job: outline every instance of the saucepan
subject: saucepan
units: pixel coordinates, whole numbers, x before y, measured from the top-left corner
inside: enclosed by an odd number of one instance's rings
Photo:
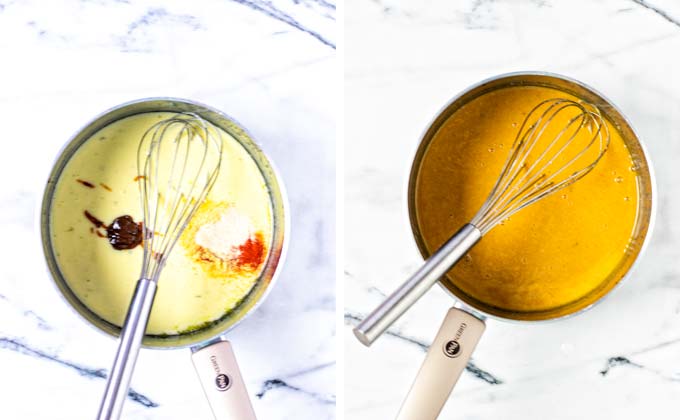
[[[398,415],[398,420],[425,420],[434,419],[438,416],[484,331],[486,318],[490,318],[504,321],[535,322],[565,318],[582,312],[593,306],[622,282],[630,273],[646,247],[653,225],[656,205],[653,171],[644,146],[621,111],[600,93],[578,81],[556,74],[532,72],[506,74],[491,78],[469,88],[449,102],[433,120],[423,134],[413,160],[408,185],[408,210],[412,232],[419,251],[424,259],[428,259],[436,250],[428,247],[419,220],[419,210],[417,204],[417,187],[423,161],[434,137],[451,116],[471,101],[495,90],[517,86],[532,86],[552,88],[598,106],[604,117],[620,135],[634,163],[639,198],[630,240],[622,261],[606,279],[584,296],[567,304],[549,309],[524,312],[504,309],[475,298],[457,286],[453,272],[449,272],[439,279],[439,283],[455,300],[453,307],[449,310],[430,348]],[[403,301],[396,291],[387,301],[358,326],[353,332],[364,345],[370,345],[393,319],[386,321],[381,312],[382,308],[400,306],[407,309],[415,300]],[[563,223],[580,223],[576,220]],[[441,159],[451,159],[447,156]]]
[[[217,110],[189,100],[169,98],[151,98],[126,103],[104,112],[76,133],[60,152],[47,181],[42,202],[40,220],[43,251],[52,280],[67,303],[93,327],[113,337],[118,337],[122,328],[103,319],[87,307],[70,288],[58,264],[51,239],[50,222],[52,200],[59,177],[71,157],[94,133],[113,122],[134,115],[151,112],[189,112],[197,114],[214,125],[224,130],[240,143],[256,164],[265,182],[270,199],[273,228],[271,245],[260,275],[252,289],[235,308],[218,319],[190,332],[174,335],[144,335],[143,347],[158,349],[190,348],[194,365],[211,408],[217,419],[249,420],[256,418],[231,345],[223,336],[255,310],[265,299],[271,290],[282,268],[289,238],[289,220],[287,199],[282,181],[269,158],[261,150],[247,131],[233,119]],[[163,287],[161,278],[159,288]]]

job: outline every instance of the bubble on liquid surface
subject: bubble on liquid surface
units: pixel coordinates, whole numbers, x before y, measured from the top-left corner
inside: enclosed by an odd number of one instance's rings
[[[624,179],[622,176],[618,176],[614,178],[614,182],[618,183],[622,183]]]

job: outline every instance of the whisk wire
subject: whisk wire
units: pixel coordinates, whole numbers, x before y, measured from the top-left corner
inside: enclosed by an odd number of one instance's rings
[[[529,112],[521,125],[505,164],[487,199],[471,222],[484,234],[501,222],[527,206],[577,181],[591,171],[603,156],[609,144],[609,133],[607,125],[597,108],[591,105],[566,99],[549,99],[540,103]],[[561,124],[552,138],[544,142],[551,125]],[[566,123],[559,119],[558,115],[569,111],[574,108],[576,115],[567,117]],[[577,168],[577,164],[596,151],[596,156],[586,164]],[[544,147],[532,159],[532,154],[539,143]],[[592,136],[585,137],[582,132],[587,129]]]
[[[494,185],[488,198],[477,213],[480,216],[488,213],[489,209],[502,197],[502,194],[494,194],[494,192],[502,192],[506,191],[512,181],[525,165],[526,151],[527,145],[532,145],[527,140],[535,131],[538,125],[555,104],[551,105],[529,128],[525,133],[524,129],[531,120],[531,116],[551,100],[547,100],[540,103],[529,112],[521,125],[512,147],[511,152],[508,156],[501,172]]]
[[[557,104],[553,103],[545,111],[529,128],[527,132],[522,136],[523,129],[531,118],[532,114],[549,101],[544,101],[529,112],[520,129],[516,138],[513,148],[513,153],[510,154],[503,170],[497,181],[497,187],[491,190],[498,194],[491,194],[488,207],[506,204],[498,201],[505,199],[509,199],[518,195],[510,196],[504,194],[513,184],[521,186],[527,176],[533,173],[534,166],[527,168],[526,161],[536,144],[535,139],[540,138],[547,127],[547,124],[540,125],[546,116]],[[539,172],[534,179],[524,183],[525,187],[524,190],[532,187],[543,178],[542,174]],[[525,169],[524,176],[517,181],[517,177],[522,169]],[[540,161],[541,157],[545,154],[546,148],[543,153],[536,161]]]
[[[577,129],[566,143],[548,159],[544,159],[547,153],[559,140],[564,134],[578,119],[582,119],[581,115],[572,118],[545,149],[529,168],[525,170],[523,175],[518,179],[519,172],[527,166],[526,161],[537,142],[535,140],[542,136],[548,124],[540,125],[546,113],[556,105],[552,106],[541,116],[522,139],[517,154],[522,154],[519,160],[515,154],[511,164],[510,176],[498,178],[505,179],[504,185],[499,188],[498,194],[491,200],[491,204],[501,207],[509,205],[521,197],[529,198],[534,194],[524,195],[528,190],[544,185],[549,186],[551,180],[559,171],[547,176],[545,170],[571,142],[579,131]],[[556,114],[572,105],[567,105],[554,112]],[[545,163],[539,170],[535,168],[540,161]],[[510,194],[506,194],[510,185],[514,185]],[[536,135],[536,131],[539,126],[541,127]],[[525,179],[531,175],[530,179]]]
[[[174,116],[155,124],[145,132],[138,150],[138,166],[143,182],[140,183],[140,194],[144,211],[144,250],[142,274],[144,278],[157,279],[168,255],[187,224],[214,184],[221,164],[222,142],[221,133],[197,115],[187,113]]]

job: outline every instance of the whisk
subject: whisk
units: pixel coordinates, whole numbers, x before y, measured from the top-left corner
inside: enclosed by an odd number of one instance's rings
[[[365,345],[371,344],[450,269],[490,230],[522,209],[576,182],[589,173],[601,159],[609,145],[609,133],[607,125],[597,108],[591,104],[556,98],[546,100],[538,104],[528,113],[517,134],[510,152],[497,180],[488,197],[470,223],[466,224],[426,261],[423,266],[354,329],[355,336]]]
[[[191,113],[181,113],[160,121],[149,128],[142,137],[137,151],[137,164],[139,176],[139,189],[143,214],[143,261],[141,273],[121,332],[118,348],[97,419],[118,419],[125,399],[136,360],[146,328],[156,291],[158,280],[169,254],[191,218],[205,198],[214,184],[220,169],[222,154],[222,140],[218,130],[198,115]]]

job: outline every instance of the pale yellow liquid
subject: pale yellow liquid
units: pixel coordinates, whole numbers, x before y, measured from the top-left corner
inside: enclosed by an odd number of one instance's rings
[[[58,265],[68,285],[82,302],[105,321],[121,326],[141,270],[143,249],[139,246],[134,249],[121,251],[113,249],[107,240],[91,232],[92,224],[82,213],[86,210],[108,225],[117,216],[130,215],[137,221],[142,221],[137,175],[137,147],[144,132],[153,124],[172,115],[168,113],[146,113],[119,120],[97,132],[71,157],[58,181],[53,198],[51,219],[51,237]],[[201,265],[187,245],[193,243],[193,238],[182,237],[173,250],[160,277],[158,289],[147,331],[148,334],[176,334],[198,328],[221,317],[235,307],[251,290],[262,270],[225,272]],[[235,139],[222,131],[224,146],[221,169],[217,180],[204,206],[218,204],[223,207],[230,207],[247,216],[257,231],[262,233],[266,251],[270,248],[273,225],[269,192],[264,179],[256,164],[247,152]],[[94,184],[96,188],[88,188],[75,180],[80,179]],[[195,229],[190,229],[184,234],[195,234]]]

